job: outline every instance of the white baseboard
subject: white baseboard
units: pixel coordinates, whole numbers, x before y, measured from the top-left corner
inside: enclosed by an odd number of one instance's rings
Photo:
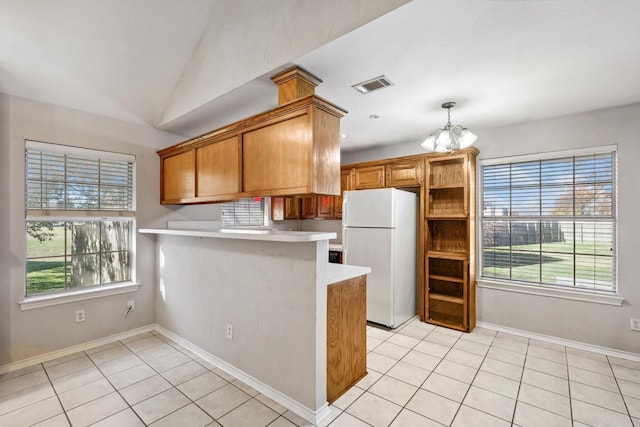
[[[640,362],[640,354],[622,351],[610,348],[556,337],[518,329],[503,326],[484,322],[476,321],[476,326],[520,336],[578,349],[589,351],[601,354]]]
[[[46,362],[78,352],[83,351],[143,333],[150,332],[155,330],[155,324],[153,324],[113,335],[57,350],[4,365],[0,366],[0,374],[4,374],[37,364]]]
[[[156,331],[166,336],[213,365],[252,387],[261,393],[277,402],[306,420],[314,424],[320,423],[331,412],[327,403],[315,411],[274,389],[241,370],[195,345],[171,331],[159,325],[156,325]]]
[[[265,384],[221,359],[211,354],[169,330],[157,324],[152,324],[121,333],[75,345],[4,365],[0,366],[0,375],[21,369],[30,366],[50,361],[55,359],[131,337],[142,333],[156,331],[166,336],[203,359],[252,387],[261,393],[277,402],[311,423],[317,424],[324,420],[331,412],[327,403],[315,411]]]

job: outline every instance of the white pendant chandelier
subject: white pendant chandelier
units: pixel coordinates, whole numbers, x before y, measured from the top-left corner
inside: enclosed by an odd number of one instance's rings
[[[477,140],[477,136],[472,133],[467,129],[459,125],[452,126],[450,119],[450,110],[457,104],[454,102],[447,102],[441,105],[448,110],[448,122],[444,127],[433,132],[421,145],[425,149],[437,152],[450,152],[457,149],[461,149],[469,147]]]

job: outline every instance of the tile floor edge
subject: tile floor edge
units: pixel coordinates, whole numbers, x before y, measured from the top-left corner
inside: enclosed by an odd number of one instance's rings
[[[113,342],[128,338],[139,334],[156,330],[156,324],[148,325],[94,340],[93,340],[56,350],[3,365],[0,365],[0,375],[4,374],[34,365],[46,362],[78,352],[83,351]]]
[[[175,333],[155,323],[155,331],[164,335],[208,362],[250,386],[313,424],[317,424],[323,421],[330,413],[330,409],[327,403],[315,411],[286,395],[271,387],[232,365],[206,351]]]
[[[576,341],[574,341],[558,337],[547,335],[537,333],[519,329],[507,327],[495,324],[477,321],[475,326],[493,330],[499,332],[503,332],[528,338],[547,342],[577,349],[584,350],[596,353],[630,360],[640,362],[640,354],[619,350],[612,348]]]

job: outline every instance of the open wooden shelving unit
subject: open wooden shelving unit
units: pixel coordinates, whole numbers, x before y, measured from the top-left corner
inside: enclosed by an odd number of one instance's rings
[[[475,180],[475,153],[466,153],[428,159],[426,172],[427,196],[425,211],[425,289],[425,320],[432,323],[468,332],[475,328],[475,279],[474,275],[475,217],[475,202],[472,185]]]

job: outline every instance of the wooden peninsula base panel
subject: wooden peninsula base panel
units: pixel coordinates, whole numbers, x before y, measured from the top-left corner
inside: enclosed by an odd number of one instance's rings
[[[339,397],[367,374],[366,367],[366,277],[365,275],[327,285],[327,401],[331,403]]]

